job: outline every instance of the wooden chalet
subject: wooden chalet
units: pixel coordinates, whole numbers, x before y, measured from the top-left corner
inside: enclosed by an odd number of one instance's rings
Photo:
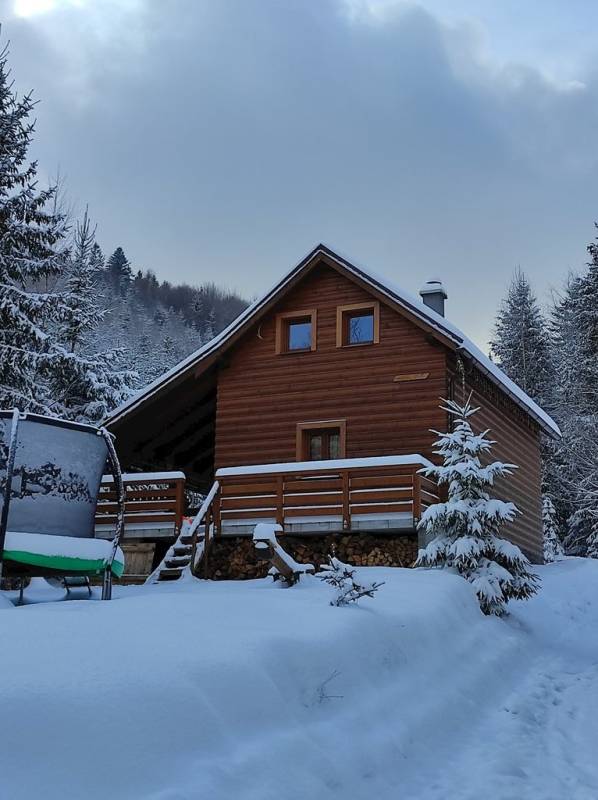
[[[492,456],[519,465],[504,494],[523,512],[506,532],[535,562],[542,559],[540,475],[540,435],[559,436],[555,422],[444,316],[445,291],[438,282],[427,283],[418,299],[320,244],[257,302],[240,315],[225,331],[116,410],[105,423],[115,435],[120,459],[129,472],[184,472],[188,488],[205,494],[218,482],[209,513],[214,535],[223,539],[248,537],[257,521],[279,521],[287,537],[374,536],[380,551],[380,536],[399,538],[417,548],[416,524],[425,506],[438,500],[437,487],[418,473],[422,465],[435,460],[432,429],[445,430],[450,422],[439,406],[440,398],[464,399],[470,392],[481,409],[474,423],[490,429],[497,442]],[[174,530],[154,535],[149,530],[135,540],[171,544]]]

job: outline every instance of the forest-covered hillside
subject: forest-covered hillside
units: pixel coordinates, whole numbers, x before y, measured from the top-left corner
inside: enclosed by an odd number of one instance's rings
[[[122,247],[118,247],[107,260],[97,244],[94,248],[94,261],[97,266],[95,285],[104,315],[94,335],[98,348],[123,348],[122,365],[136,372],[134,383],[137,388],[148,383],[206,342],[228,325],[248,305],[239,295],[221,288],[209,280],[196,286],[160,281],[152,271],[133,268]]]

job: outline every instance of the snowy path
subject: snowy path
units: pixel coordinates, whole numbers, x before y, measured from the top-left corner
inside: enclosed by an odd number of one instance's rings
[[[423,784],[413,796],[425,796],[426,800],[478,800],[488,794],[497,800],[595,800],[598,796],[598,771],[596,765],[598,726],[598,667],[594,666],[581,671],[572,671],[567,661],[555,659],[537,659],[523,682],[519,683],[500,708],[493,709],[483,721],[474,727],[473,735],[463,741],[455,758],[436,767],[429,775],[426,791]]]
[[[119,800],[230,800],[274,800],[283,794],[287,800],[523,800],[598,800],[598,563],[576,559],[542,568],[543,590],[538,599],[516,606],[508,620],[483,618],[465,581],[438,571],[371,570],[386,583],[375,599],[352,609],[330,608],[326,587],[314,578],[286,591],[266,581],[208,583],[192,581],[180,586],[120,589],[121,598],[111,603],[86,602],[50,603],[0,611],[4,647],[0,667],[5,724],[0,727],[4,795],[12,800],[57,800],[65,796]]]
[[[423,797],[427,800],[478,800],[488,794],[496,800],[596,800],[598,796],[598,638],[595,634],[598,617],[598,591],[575,582],[575,567],[571,562],[543,569],[544,591],[553,593],[551,599],[540,597],[527,607],[523,604],[515,611],[509,623],[527,643],[517,662],[520,670],[501,702],[481,705],[479,718],[451,761],[443,760],[429,772],[426,781],[407,789],[407,797]],[[570,572],[573,579],[564,592],[561,586],[557,594],[554,580],[564,572]],[[552,615],[545,614],[547,604],[551,606]],[[593,599],[585,597],[588,588]]]

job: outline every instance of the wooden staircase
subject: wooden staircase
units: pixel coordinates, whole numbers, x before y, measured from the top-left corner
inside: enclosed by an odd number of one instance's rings
[[[200,509],[190,525],[182,524],[180,533],[176,541],[168,550],[162,561],[147,579],[145,584],[152,584],[178,580],[185,576],[194,574],[201,560],[207,556],[207,552],[211,538],[210,534],[212,527],[212,506],[219,489],[219,485],[216,481],[204,500]]]

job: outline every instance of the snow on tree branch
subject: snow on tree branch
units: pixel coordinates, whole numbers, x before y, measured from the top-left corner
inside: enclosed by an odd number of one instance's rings
[[[517,466],[496,461],[483,466],[479,458],[490,453],[493,442],[487,438],[488,430],[475,435],[469,421],[479,409],[471,406],[471,397],[462,407],[453,401],[443,401],[443,408],[456,419],[453,431],[439,434],[435,452],[443,458],[442,465],[422,469],[421,473],[434,478],[439,484],[448,486],[448,501],[429,506],[423,513],[419,526],[431,540],[425,548],[420,550],[416,566],[425,567],[446,567],[454,570],[473,585],[482,610],[485,614],[504,615],[509,599],[527,599],[537,591],[539,580],[532,572],[530,562],[515,545],[499,537],[498,532],[503,524],[512,521],[519,512],[514,504],[491,497],[487,490],[494,485],[496,478],[510,475]]]
[[[331,554],[327,564],[321,566],[321,573],[317,576],[335,589],[335,597],[329,603],[334,606],[345,606],[352,602],[356,602],[363,597],[374,597],[375,593],[385,582],[374,582],[367,584],[359,584],[355,577],[355,568],[344,563]]]

